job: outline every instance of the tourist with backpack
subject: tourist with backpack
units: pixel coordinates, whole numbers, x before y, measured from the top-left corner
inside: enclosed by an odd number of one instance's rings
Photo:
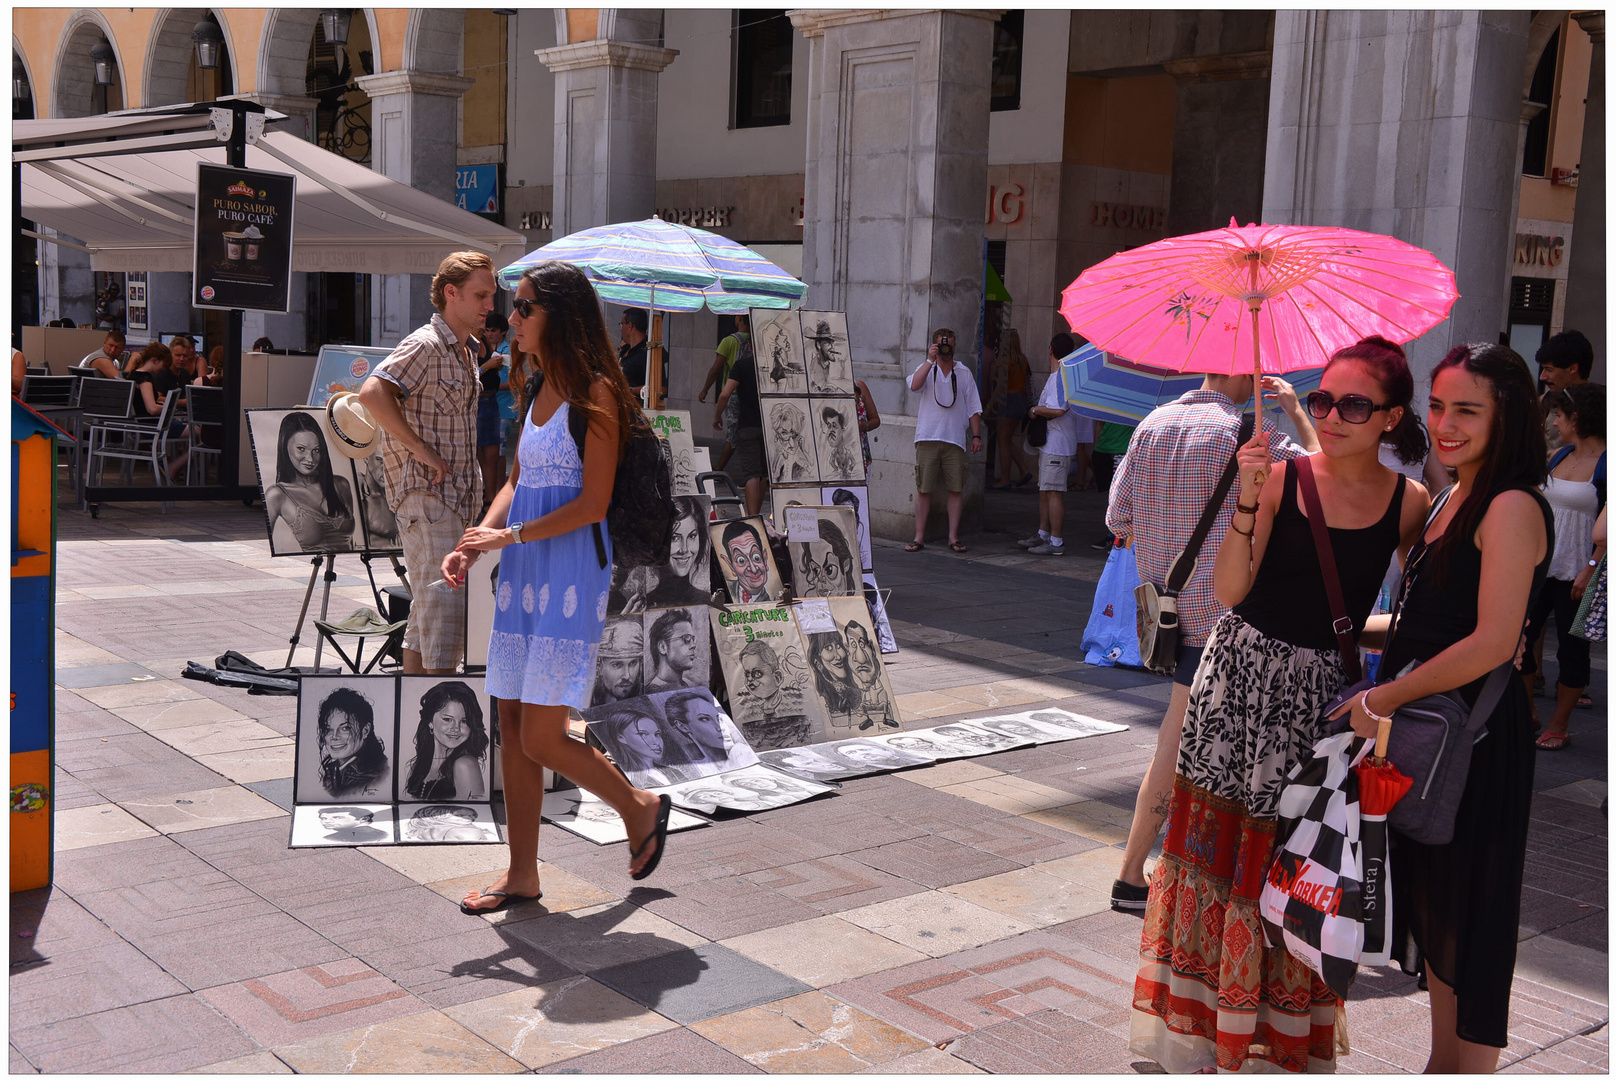
[[[517,346],[535,361],[539,375],[529,384],[518,456],[481,525],[470,528],[442,564],[444,580],[459,588],[482,551],[503,550],[488,654],[487,691],[497,701],[511,862],[509,871],[485,890],[469,892],[461,906],[467,914],[480,914],[539,899],[537,845],[546,766],[596,795],[622,815],[630,843],[630,873],[636,880],[648,876],[661,859],[671,802],[635,787],[598,751],[568,736],[568,709],[589,706],[615,554],[628,566],[667,560],[673,520],[670,470],[610,345],[594,291],[583,273],[569,264],[550,261],[526,271],[518,286],[509,323]]]

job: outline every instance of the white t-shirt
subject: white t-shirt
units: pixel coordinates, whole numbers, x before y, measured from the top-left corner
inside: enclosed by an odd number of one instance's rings
[[[1058,370],[1049,376],[1037,403],[1041,407],[1067,410],[1061,417],[1048,419],[1048,433],[1045,445],[1039,449],[1043,454],[1053,457],[1068,457],[1074,455],[1079,444],[1093,441],[1093,421],[1072,411],[1064,397]]]
[[[943,375],[939,367],[933,366],[919,391],[914,442],[935,441],[948,442],[968,450],[969,418],[982,412],[982,406],[974,375],[968,367],[956,361],[950,375]]]

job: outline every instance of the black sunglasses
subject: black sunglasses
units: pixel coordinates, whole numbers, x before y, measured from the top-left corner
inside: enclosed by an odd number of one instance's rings
[[[538,301],[536,300],[517,297],[512,300],[513,307],[517,313],[524,319],[531,317],[533,309],[538,306]]]
[[[1388,411],[1392,406],[1383,404],[1377,405],[1369,398],[1362,395],[1350,394],[1338,399],[1320,389],[1307,394],[1305,401],[1308,412],[1313,418],[1322,420],[1328,417],[1332,410],[1338,411],[1342,421],[1357,425],[1367,423],[1375,412]]]

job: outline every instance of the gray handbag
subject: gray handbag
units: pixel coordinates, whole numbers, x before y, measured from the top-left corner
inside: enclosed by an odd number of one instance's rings
[[[1440,846],[1452,841],[1458,809],[1466,787],[1473,748],[1486,735],[1485,726],[1501,698],[1514,665],[1511,659],[1490,672],[1472,709],[1457,690],[1426,696],[1399,707],[1393,713],[1385,757],[1414,782],[1412,787],[1391,809],[1386,822],[1401,835],[1422,844]],[[1403,606],[1422,558],[1415,558],[1403,572],[1385,646],[1389,646]],[[1363,679],[1346,688],[1326,709],[1329,716],[1359,693],[1376,686],[1375,679]],[[1350,714],[1345,714],[1329,727],[1332,734],[1350,728]],[[1435,500],[1426,525],[1438,514],[1452,487]]]

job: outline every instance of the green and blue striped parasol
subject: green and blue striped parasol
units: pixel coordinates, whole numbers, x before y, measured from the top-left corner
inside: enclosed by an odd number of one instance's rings
[[[1201,373],[1181,373],[1137,364],[1101,350],[1090,342],[1059,361],[1058,371],[1066,402],[1077,415],[1107,422],[1136,425],[1153,410],[1201,387],[1204,377]],[[1318,387],[1323,368],[1288,371],[1284,376],[1301,396]],[[1268,408],[1278,410],[1278,402],[1269,397]]]
[[[744,314],[751,308],[788,308],[806,294],[807,286],[753,250],[717,234],[655,218],[607,225],[571,233],[534,251],[498,271],[502,285],[513,290],[524,272],[537,263],[555,259],[576,265],[588,275],[601,298],[615,304],[672,312],[694,312],[706,307],[721,314]]]

